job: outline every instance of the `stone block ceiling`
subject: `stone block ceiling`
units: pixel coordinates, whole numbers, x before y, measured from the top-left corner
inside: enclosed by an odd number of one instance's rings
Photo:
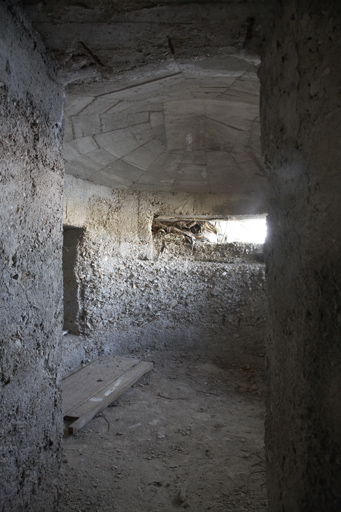
[[[70,95],[67,100],[64,152],[66,172],[75,176],[115,188],[190,192],[252,194],[264,185],[264,173],[260,151],[259,114],[259,86],[254,63],[231,57],[218,63],[223,69],[212,68],[206,59],[195,64],[181,64],[165,70],[161,77],[138,76],[138,83],[121,77],[119,85],[104,93],[94,87],[89,87],[85,96]]]
[[[113,188],[157,191],[227,194],[233,199],[264,196],[266,180],[260,149],[258,64],[265,26],[269,17],[269,8],[266,2],[215,1],[211,2],[163,1],[157,3],[146,1],[112,2],[108,0],[77,2],[66,0],[51,3],[34,0],[26,0],[25,4],[49,51],[53,52],[58,63],[60,80],[66,84],[64,156],[66,173]]]

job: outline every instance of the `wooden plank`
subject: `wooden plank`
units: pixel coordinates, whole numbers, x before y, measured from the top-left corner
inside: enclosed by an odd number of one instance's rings
[[[118,356],[104,356],[84,367],[79,370],[62,381],[63,405],[63,416],[79,417],[72,414],[73,409],[86,401],[88,398],[107,386],[126,372],[130,368],[139,363],[139,359],[116,357]]]
[[[153,362],[141,362],[130,369],[115,382],[110,389],[103,390],[95,397],[99,400],[98,402],[89,400],[91,403],[91,409],[87,411],[68,427],[69,434],[75,434],[95,416],[120,396],[143,376],[153,368]]]

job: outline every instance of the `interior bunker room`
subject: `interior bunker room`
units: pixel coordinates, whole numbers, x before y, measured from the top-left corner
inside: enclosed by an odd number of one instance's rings
[[[334,0],[200,0],[1,0],[0,5],[0,292],[0,462],[0,512],[165,512],[186,509],[198,512],[341,512],[341,177],[341,2]]]

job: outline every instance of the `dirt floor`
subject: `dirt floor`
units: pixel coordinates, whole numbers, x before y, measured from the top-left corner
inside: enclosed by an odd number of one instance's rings
[[[160,512],[187,509],[197,512],[209,511],[216,512],[240,511],[265,512],[267,507],[264,466],[263,433],[264,427],[263,379],[261,373],[252,371],[248,365],[243,367],[226,365],[221,359],[212,360],[204,353],[183,354],[168,352],[156,352],[143,359],[154,361],[156,367],[101,414],[95,418],[76,435],[65,438],[61,483],[61,496],[58,512],[74,510],[84,512]]]

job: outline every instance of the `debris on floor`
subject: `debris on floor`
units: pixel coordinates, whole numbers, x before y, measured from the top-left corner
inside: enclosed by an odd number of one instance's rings
[[[152,226],[153,235],[161,237],[162,244],[161,251],[162,253],[166,244],[165,239],[166,235],[173,234],[183,236],[188,243],[194,248],[197,240],[203,242],[217,243],[217,231],[214,225],[208,221],[190,220],[177,220],[175,221],[161,220],[154,219]]]
[[[75,434],[89,422],[93,418],[102,411],[134,384],[145,374],[153,368],[153,362],[141,362],[137,359],[111,356],[105,356],[84,367],[63,380],[62,384],[63,400],[63,415],[65,419],[72,419],[74,420],[68,428],[69,434]]]
[[[137,357],[154,361],[154,368],[116,402],[80,431],[78,435],[65,438],[60,481],[61,495],[57,512],[168,512],[187,509],[194,512],[267,512],[267,503],[265,480],[264,427],[264,405],[263,394],[249,392],[248,388],[251,380],[261,393],[264,387],[263,372],[254,370],[251,362],[247,372],[239,364],[231,365],[228,358],[212,359],[208,351],[156,351],[141,353]],[[235,382],[244,385],[236,387]]]

